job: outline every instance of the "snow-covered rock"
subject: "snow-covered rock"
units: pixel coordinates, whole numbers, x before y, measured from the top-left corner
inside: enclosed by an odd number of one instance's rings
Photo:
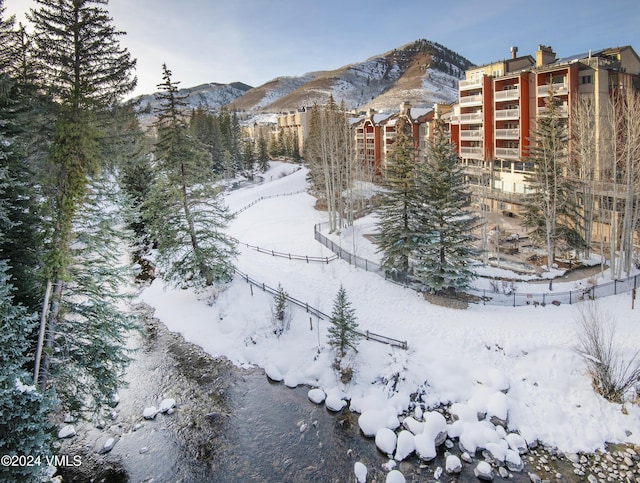
[[[490,417],[492,423],[506,427],[508,417],[509,403],[508,396],[502,392],[496,392],[491,395],[487,402],[487,416]]]
[[[154,419],[158,413],[158,409],[154,406],[149,406],[151,407],[146,407],[143,411],[143,415],[144,419]]]
[[[321,404],[325,401],[326,395],[323,390],[318,388],[315,388],[308,391],[308,397],[313,403],[317,404]]]
[[[424,423],[417,420],[410,416],[408,416],[403,420],[402,424],[404,428],[405,428],[415,435],[415,434],[419,434],[423,432],[424,428]]]
[[[478,464],[474,470],[474,475],[479,479],[486,481],[493,481],[495,476],[492,467],[486,462],[482,461],[478,463]]]
[[[76,431],[73,425],[67,425],[60,429],[58,433],[58,438],[62,439],[71,437],[76,435]]]
[[[367,475],[367,470],[366,466],[362,463],[357,461],[354,465],[354,472],[356,479],[358,483],[366,483]]]
[[[288,372],[285,377],[283,381],[286,386],[290,388],[294,388],[298,386],[300,383],[299,379],[298,374],[292,372]]]
[[[387,475],[386,479],[386,483],[405,483],[406,481],[405,477],[403,475],[400,471],[396,470],[391,470]]]
[[[104,443],[98,453],[100,454],[104,454],[111,451],[117,442],[117,438],[109,437]]]
[[[509,433],[505,438],[511,449],[516,451],[520,454],[526,453],[528,449],[527,444],[524,438],[520,435],[516,433]]]
[[[436,456],[437,454],[434,437],[426,433],[422,433],[414,436],[415,450],[419,458],[425,461],[432,461]]]
[[[486,450],[494,461],[498,463],[503,463],[506,457],[508,449],[508,444],[504,439],[496,443],[492,442],[485,444]]]
[[[423,433],[428,434],[433,438],[436,446],[443,444],[447,436],[447,424],[443,414],[433,411],[424,414],[424,426]]]
[[[394,431],[390,429],[385,427],[378,430],[375,437],[375,441],[376,445],[381,452],[391,457],[396,449],[397,437]]]
[[[455,455],[451,454],[447,456],[445,464],[445,470],[447,474],[456,474],[462,472],[462,463],[459,457]]]
[[[396,429],[400,424],[396,413],[388,409],[383,409],[381,410],[370,410],[362,412],[358,419],[359,426],[364,435],[368,437],[375,437],[378,430],[384,427],[391,429]]]
[[[506,453],[505,458],[505,462],[508,469],[513,472],[519,472],[523,471],[524,467],[524,463],[521,458],[519,452],[512,449],[508,449]]]
[[[337,394],[331,394],[326,396],[325,404],[328,409],[334,412],[338,412],[342,410],[348,403]]]
[[[265,367],[265,372],[268,378],[275,382],[279,382],[283,381],[284,377],[282,373],[279,369],[279,368],[272,364],[270,364]]]
[[[396,452],[394,458],[397,461],[402,461],[415,451],[415,439],[414,434],[406,430],[401,430],[397,437]]]
[[[160,403],[159,408],[159,412],[163,413],[167,413],[167,412],[175,407],[176,403],[175,399],[169,398],[164,398]]]

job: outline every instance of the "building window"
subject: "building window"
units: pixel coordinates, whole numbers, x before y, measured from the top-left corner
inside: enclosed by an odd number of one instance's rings
[[[588,84],[592,84],[592,76],[590,75],[582,75],[584,76],[580,76],[580,83],[581,85]]]

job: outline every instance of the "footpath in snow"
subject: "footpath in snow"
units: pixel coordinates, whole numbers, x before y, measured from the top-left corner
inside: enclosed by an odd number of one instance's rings
[[[362,339],[351,362],[355,374],[348,384],[341,383],[332,366],[335,355],[326,343],[328,321],[316,319],[301,309],[292,308],[291,330],[276,338],[271,325],[272,296],[249,286],[240,276],[217,293],[197,295],[187,290],[171,290],[156,279],[141,298],[156,310],[155,315],[171,330],[179,333],[214,356],[224,356],[240,366],[261,366],[273,380],[281,380],[288,386],[307,385],[317,390],[309,396],[338,411],[345,406],[360,414],[360,428],[399,461],[414,451],[424,460],[430,460],[441,437],[456,439],[462,449],[472,455],[479,449],[487,449],[494,459],[518,467],[522,449],[539,442],[569,453],[596,451],[609,442],[640,443],[640,409],[635,405],[610,404],[593,391],[583,358],[575,351],[577,324],[581,304],[539,307],[510,307],[471,305],[466,311],[432,305],[414,291],[389,283],[376,274],[357,269],[338,259],[324,264],[274,257],[240,245],[237,269],[274,288],[281,284],[288,294],[330,315],[339,285],[345,286],[360,328],[409,342],[406,350]],[[332,253],[314,240],[313,225],[325,221],[326,214],[314,209],[315,199],[305,192],[307,169],[274,162],[263,183],[227,193],[227,203],[232,213],[255,203],[237,214],[227,232],[245,244],[281,252],[331,258]],[[632,310],[629,293],[597,300],[600,310],[615,319],[622,349],[629,355],[640,346],[640,310]],[[362,230],[347,241],[356,254],[366,251]],[[436,409],[446,406],[452,418],[448,423]]]

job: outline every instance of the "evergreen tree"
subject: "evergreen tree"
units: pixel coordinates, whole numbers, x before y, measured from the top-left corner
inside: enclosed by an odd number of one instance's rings
[[[454,148],[442,123],[438,122],[435,128],[434,137],[427,147],[426,159],[417,164],[414,174],[414,192],[418,198],[413,205],[413,233],[415,246],[413,254],[415,259],[414,276],[431,292],[439,292],[445,290],[459,291],[468,287],[475,275],[471,268],[477,251],[473,246],[475,239],[473,232],[477,225],[477,219],[469,211],[470,197],[466,191],[463,171]]]
[[[290,326],[291,315],[290,312],[290,305],[288,299],[288,295],[279,282],[275,295],[272,310],[272,322],[274,326],[274,332],[278,337],[288,330]]]
[[[155,178],[151,158],[151,144],[149,139],[142,130],[133,107],[129,105],[125,105],[116,109],[116,114],[112,123],[109,138],[109,145],[113,147],[108,155],[116,166],[120,185],[132,208],[127,214],[127,224],[134,234],[138,255],[145,253],[151,245],[150,235],[144,219],[144,202],[148,197]]]
[[[543,115],[538,117],[538,124],[529,149],[528,161],[532,166],[532,172],[525,177],[530,189],[526,197],[526,206],[524,216],[525,225],[531,229],[530,234],[535,241],[543,244],[547,250],[548,270],[552,268],[558,247],[561,241],[574,248],[581,248],[583,241],[577,228],[570,224],[580,219],[572,192],[574,188],[566,175],[568,139],[566,121],[561,117],[559,104],[551,88],[545,102],[545,110]]]
[[[249,139],[245,139],[243,143],[242,155],[242,159],[243,169],[249,179],[253,179],[253,175],[255,168],[256,162],[256,158],[254,150],[254,143]]]
[[[11,284],[6,261],[0,258],[0,368],[0,435],[0,454],[12,456],[21,455],[29,455],[35,458],[40,457],[43,462],[51,452],[51,428],[46,419],[46,415],[52,404],[51,394],[43,394],[34,386],[29,385],[33,378],[24,369],[30,361],[30,350],[32,346],[29,336],[35,324],[35,315],[29,315],[24,307],[14,302],[14,288]],[[36,481],[41,475],[42,467],[24,465],[16,467],[2,464],[0,468],[0,480],[5,481]],[[10,202],[3,194],[4,187],[8,184],[5,176],[6,168],[0,167],[0,243],[13,226],[9,214]]]
[[[32,377],[24,369],[30,359],[29,355],[30,343],[28,335],[35,324],[35,317],[28,314],[23,307],[14,303],[13,296],[13,288],[9,281],[6,262],[0,259],[0,368],[0,435],[0,454],[9,456],[26,455],[46,461],[46,457],[52,453],[51,427],[46,416],[53,403],[50,393],[44,394],[31,385]],[[41,473],[46,464],[41,466],[35,465],[9,466],[4,464],[0,466],[0,481],[40,481]],[[0,220],[4,217],[0,207]]]
[[[414,172],[417,161],[417,155],[412,138],[409,131],[409,127],[401,117],[396,127],[396,139],[389,153],[387,163],[383,171],[383,190],[380,195],[380,204],[377,211],[379,219],[377,226],[379,235],[378,244],[378,250],[382,252],[382,266],[386,273],[392,275],[409,273],[411,256],[415,249],[415,237],[413,217],[416,211],[415,202],[416,191],[414,181]]]
[[[210,168],[210,158],[206,150],[189,132],[180,108],[181,101],[177,95],[177,82],[172,82],[170,69],[163,65],[163,84],[158,85],[161,91],[157,96],[161,103],[156,124],[158,139],[156,146],[156,155],[158,167],[157,179],[145,207],[150,229],[158,249],[157,263],[167,282],[181,286],[192,286],[200,290],[216,282],[229,281],[233,276],[234,269],[232,263],[236,253],[234,243],[223,231],[232,217],[221,201],[220,187],[215,185]]]
[[[133,274],[127,259],[121,256],[123,246],[127,246],[128,240],[124,239],[122,228],[124,203],[114,181],[105,177],[92,183],[74,222],[73,238],[69,276],[60,299],[59,317],[52,347],[52,355],[47,364],[49,379],[60,399],[61,409],[75,416],[82,416],[87,412],[95,414],[110,403],[118,388],[123,382],[124,371],[129,359],[125,338],[135,326],[135,320],[121,307],[133,297],[130,292],[122,290],[133,280]]]
[[[222,152],[223,148],[220,129],[219,118],[207,112],[202,108],[198,108],[192,114],[189,125],[192,135],[201,143],[206,146],[211,155],[212,161],[212,170],[214,174],[221,175],[224,173],[224,169],[222,157]]]
[[[56,98],[69,105],[75,114],[81,109],[101,108],[115,104],[121,97],[134,89],[137,81],[131,74],[135,67],[136,62],[125,48],[121,47],[118,38],[125,33],[115,29],[106,7],[108,0],[35,0],[38,8],[30,12],[29,19],[34,25],[34,37],[37,57],[42,62],[40,76],[43,87],[51,90]]]
[[[15,58],[14,52],[15,32],[15,15],[5,19],[5,12],[6,8],[4,4],[4,0],[0,0],[0,75],[5,75],[11,73],[11,68]]]
[[[107,0],[35,0],[38,8],[31,11],[28,17],[34,27],[34,57],[39,60],[38,78],[43,90],[50,93],[61,107],[55,124],[52,144],[48,154],[50,182],[48,188],[50,196],[51,233],[44,262],[47,280],[47,292],[44,298],[50,306],[43,308],[43,317],[47,316],[47,347],[44,360],[45,370],[49,364],[48,358],[54,348],[57,330],[56,325],[63,314],[59,313],[64,282],[69,280],[69,264],[71,260],[71,243],[74,238],[73,223],[77,210],[87,193],[88,180],[100,173],[100,125],[96,120],[136,86],[136,80],[131,73],[135,64],[127,50],[120,46],[118,39],[123,33],[116,30],[106,9]],[[36,377],[38,373],[41,347],[36,354]],[[77,330],[77,338],[83,338],[82,330]],[[39,384],[47,384],[44,378]]]
[[[5,235],[0,241],[0,257],[6,259],[10,266],[9,273],[12,278],[12,284],[16,289],[16,302],[34,311],[39,303],[42,287],[38,273],[42,257],[42,240],[40,202],[41,194],[37,188],[39,183],[34,182],[35,173],[27,159],[25,140],[31,137],[31,133],[25,130],[27,123],[23,125],[24,117],[20,112],[26,109],[26,99],[22,96],[20,88],[14,80],[0,75],[0,118],[4,120],[0,125],[0,169],[2,181],[0,188],[0,195],[7,203],[7,220],[11,226],[11,230],[0,225],[0,229]]]
[[[269,155],[267,142],[264,137],[261,133],[258,139],[257,158],[258,168],[262,173],[266,172],[269,167],[269,163],[270,159]]]
[[[334,301],[333,309],[331,317],[331,324],[328,329],[328,333],[329,345],[337,350],[337,355],[338,359],[342,359],[346,354],[349,348],[357,352],[357,344],[360,336],[356,331],[358,326],[355,315],[355,310],[351,307],[351,303],[348,299],[346,291],[342,285],[341,285]]]

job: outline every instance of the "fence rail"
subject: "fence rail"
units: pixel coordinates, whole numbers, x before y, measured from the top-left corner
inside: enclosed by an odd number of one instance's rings
[[[367,340],[371,340],[407,350],[408,346],[407,341],[403,341],[378,334],[368,331],[363,332],[359,330],[354,331]],[[314,307],[287,294],[287,300],[291,303],[303,309],[317,318],[331,322],[331,317]],[[254,279],[237,269],[234,271],[243,278],[248,283],[259,288],[265,292],[275,295],[277,291],[276,289]]]
[[[543,293],[532,293],[511,291],[503,292],[488,290],[467,290],[467,292],[478,297],[480,303],[494,305],[510,305],[514,306],[539,305],[544,306],[548,304],[572,304],[587,300],[593,300],[603,297],[620,294],[636,290],[640,284],[640,275],[636,275],[622,280],[615,280],[592,286],[582,289],[558,292],[551,291]]]
[[[619,280],[615,280],[586,288],[562,292],[531,293],[525,292],[469,289],[465,292],[478,297],[477,303],[492,305],[515,306],[558,304],[571,304],[586,300],[593,300],[597,298],[634,291],[640,286],[640,274]],[[321,223],[314,226],[314,238],[334,253],[340,258],[358,267],[377,274],[392,282],[411,288],[417,286],[412,282],[411,277],[398,273],[391,277],[382,270],[380,264],[351,254],[322,234],[319,230],[328,223]]]
[[[233,211],[233,216],[234,216],[245,211],[259,202],[268,199],[290,196],[303,193],[306,193],[306,190],[299,190],[294,192],[284,193],[260,197],[248,204],[234,212]]]
[[[270,255],[274,257],[285,258],[291,260],[307,261],[305,263],[323,263],[327,264],[330,262],[338,259],[338,255],[333,255],[329,257],[317,257],[305,255],[300,255],[282,252],[280,252],[251,245],[247,243],[241,242],[237,239],[230,237],[235,243],[257,251],[264,254]]]

